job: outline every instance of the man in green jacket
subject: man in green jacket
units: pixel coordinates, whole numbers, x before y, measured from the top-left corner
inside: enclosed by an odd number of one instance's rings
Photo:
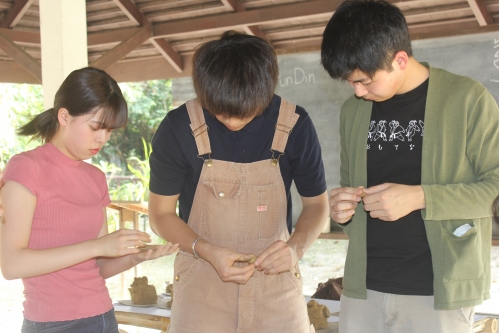
[[[335,12],[324,32],[321,54],[322,64],[332,78],[345,80],[353,87],[355,94],[343,104],[340,117],[341,155],[341,187],[332,190],[330,195],[331,217],[342,226],[350,239],[344,275],[344,290],[341,300],[340,333],[392,332],[397,333],[472,332],[475,305],[490,297],[491,205],[498,193],[498,104],[480,83],[419,62],[413,58],[410,38],[405,18],[398,8],[384,1],[352,0],[343,3]]]

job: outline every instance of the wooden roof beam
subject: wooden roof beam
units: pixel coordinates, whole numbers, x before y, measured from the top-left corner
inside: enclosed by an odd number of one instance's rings
[[[487,8],[483,0],[468,0],[468,2],[480,26],[484,26],[489,25],[494,23],[492,15],[488,12]]]
[[[33,32],[18,30],[16,30],[0,28],[0,33],[1,33],[6,36],[13,41],[17,43],[26,44],[30,44],[34,46],[40,46],[41,42],[40,33],[38,32]]]
[[[269,41],[268,37],[264,34],[264,33],[257,25],[249,26],[248,25],[243,27],[244,30],[247,34],[259,37],[265,40]]]
[[[143,25],[149,24],[149,20],[146,17],[136,6],[136,5],[129,0],[113,0],[116,5],[124,12],[128,18],[136,24],[140,26],[145,26]]]
[[[225,7],[234,12],[241,12],[246,11],[245,7],[242,4],[242,3],[237,0],[221,0],[221,1]]]
[[[178,53],[174,50],[164,38],[159,38],[158,40],[152,39],[151,40],[152,43],[157,49],[173,67],[177,72],[182,72],[183,68],[182,59]],[[141,26],[151,25],[151,24],[145,15],[138,9],[136,5],[129,0],[113,0],[124,13],[133,21]]]
[[[11,8],[6,15],[0,24],[0,28],[13,28],[19,21],[34,1],[35,0],[18,0],[13,3]]]
[[[116,46],[110,51],[102,56],[98,59],[91,63],[90,66],[98,68],[104,70],[120,60],[133,50],[151,38],[151,25],[148,24],[140,29],[139,31],[135,32],[120,44]]]
[[[0,48],[25,70],[29,73],[40,83],[42,82],[42,76],[41,65],[32,57],[25,51],[14,43],[10,38],[0,32]]]
[[[196,32],[198,26],[208,22],[208,26],[207,30],[238,28],[246,25],[240,23],[236,24],[233,20],[237,20],[239,16],[243,17],[247,22],[246,26],[252,27],[260,23],[268,23],[273,21],[273,16],[276,12],[277,19],[286,20],[293,20],[310,15],[316,15],[327,14],[332,15],[334,11],[342,1],[340,0],[330,1],[320,0],[309,2],[302,2],[297,4],[276,6],[267,9],[248,11],[244,12],[218,15],[195,19],[176,20],[172,22],[154,24],[152,29],[154,33],[152,37],[156,39],[166,37],[172,35],[178,35],[187,32]],[[141,28],[125,28],[115,30],[89,34],[88,37],[88,46],[95,46],[108,44],[119,43],[132,33],[141,31]],[[39,45],[40,41],[39,33],[23,31],[17,31],[0,29],[0,31],[9,35],[13,41],[20,43],[25,43]],[[222,21],[217,26],[211,27],[209,23]],[[259,13],[263,12],[266,16],[259,19]],[[174,27],[175,29],[169,33],[169,27]],[[196,24],[196,27],[189,27],[192,23]],[[252,28],[248,28],[251,30],[256,34],[256,30]],[[309,9],[302,12],[303,8]]]
[[[485,26],[478,26],[477,21],[464,19],[450,22],[443,22],[439,24],[427,24],[409,25],[410,39],[415,40],[442,37],[446,37],[488,32],[497,31],[498,33],[499,24],[497,23]]]
[[[250,26],[280,21],[294,20],[298,18],[319,15],[331,15],[342,2],[342,0],[334,0],[330,1],[322,0],[314,0],[316,1],[298,2],[293,4],[279,5],[255,10],[225,14],[188,19],[178,20],[170,22],[160,23],[153,25],[153,34],[155,38],[173,36],[192,32],[203,31],[208,31],[222,29],[232,29],[250,25]]]
[[[234,12],[242,12],[246,11],[245,7],[242,4],[242,3],[237,0],[221,0],[225,7]],[[250,25],[246,25],[242,27],[246,33],[250,35],[256,36],[266,40],[268,40],[267,36],[266,36],[260,28],[256,25],[248,26]]]
[[[164,38],[160,38],[156,39],[151,39],[151,42],[156,48],[178,73],[182,73],[183,69],[183,65],[182,58]]]

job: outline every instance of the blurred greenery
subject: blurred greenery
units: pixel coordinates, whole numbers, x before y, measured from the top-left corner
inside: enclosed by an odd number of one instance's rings
[[[157,129],[161,121],[172,107],[172,80],[157,80],[155,81],[149,81],[126,83],[121,83],[120,86],[128,104],[129,110],[129,117],[127,126],[123,129],[115,130],[107,144],[98,155],[100,159],[111,162],[125,169],[131,157],[142,158],[145,156],[145,151],[146,147],[143,143],[142,139],[149,143]]]
[[[40,145],[40,141],[30,141],[30,138],[17,136],[15,132],[17,128],[25,124],[35,115],[43,111],[43,90],[41,85],[13,84],[0,83],[0,169],[4,169],[6,164],[11,156],[26,150],[32,149]]]
[[[149,155],[151,151],[151,140],[161,121],[172,107],[172,80],[156,80],[150,81],[123,83],[119,83],[129,108],[129,117],[127,125],[124,129],[114,130],[110,139],[97,156],[93,158],[92,162],[107,174],[111,199],[115,200],[137,200],[147,201],[148,197],[149,171]],[[32,149],[41,144],[40,140],[31,142],[29,138],[16,135],[15,130],[27,122],[34,116],[44,111],[43,104],[43,90],[41,85],[15,84],[9,84],[1,83],[0,88],[0,169],[4,168],[11,156],[26,150]]]

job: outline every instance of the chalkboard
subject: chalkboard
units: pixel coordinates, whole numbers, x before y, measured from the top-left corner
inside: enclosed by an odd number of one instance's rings
[[[319,52],[284,55],[278,57],[280,75],[276,93],[286,99],[305,108],[309,114],[315,125],[321,145],[326,174],[326,178],[329,190],[339,186],[340,177],[339,172],[340,158],[339,129],[339,113],[343,102],[353,94],[352,88],[346,83],[332,80],[321,66]],[[454,73],[468,76],[480,82],[488,89],[498,102],[499,94],[499,55],[498,51],[499,45],[498,32],[433,39],[412,42],[414,57],[419,61],[428,62],[431,66],[442,68]],[[173,85],[174,93],[174,102],[178,105],[195,96],[189,79],[174,79]],[[294,222],[301,210],[300,199],[295,189],[292,189]]]

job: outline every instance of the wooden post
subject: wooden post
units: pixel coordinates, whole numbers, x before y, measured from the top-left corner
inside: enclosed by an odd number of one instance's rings
[[[138,229],[139,225],[138,218],[138,212],[130,210],[126,208],[122,207],[121,206],[119,210],[120,222],[120,229],[122,229],[126,228],[126,223],[128,222],[132,222],[133,224],[133,229],[139,230]],[[124,298],[125,296],[126,289],[125,282],[125,274],[123,271],[121,274],[121,297]],[[134,277],[138,277],[138,271],[137,266],[134,266]]]

